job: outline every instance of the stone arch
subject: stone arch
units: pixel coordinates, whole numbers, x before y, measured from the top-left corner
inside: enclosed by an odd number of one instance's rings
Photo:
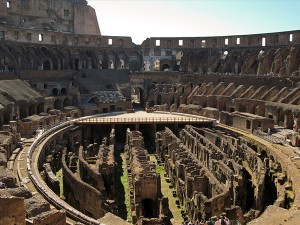
[[[33,104],[31,104],[28,108],[28,115],[30,116],[36,114],[36,106]]]
[[[54,96],[58,96],[59,94],[59,90],[57,88],[53,88],[52,91],[52,95]]]
[[[155,60],[154,63],[154,71],[160,71],[160,60]]]
[[[97,66],[98,64],[98,68],[103,69],[105,69],[106,68],[107,70],[107,63],[105,59],[105,55],[104,51],[100,50],[97,50],[95,54],[97,55],[98,61]]]
[[[82,51],[79,49],[74,49],[73,51],[73,55],[74,63],[73,61],[74,65],[73,67],[75,70],[79,70],[82,69],[82,62],[81,57]]]
[[[283,126],[284,120],[284,112],[282,108],[279,108],[277,112],[277,124],[281,126]]]
[[[109,69],[113,69],[115,68],[116,54],[114,51],[111,50],[107,52],[108,63],[108,67]]]
[[[71,50],[67,48],[66,48],[62,50],[62,69],[66,70],[73,69],[73,64],[70,62],[72,62],[71,57]]]
[[[67,88],[63,87],[64,88],[61,88],[60,94],[63,95],[67,95]]]
[[[43,70],[51,70],[52,66],[52,61],[51,61],[48,59],[44,61],[43,64]]]
[[[129,69],[132,71],[140,71],[142,64],[141,57],[139,53],[140,52],[135,51],[131,51],[129,54]]]
[[[43,112],[44,112],[44,103],[42,102],[38,104],[37,107],[37,114],[39,114]]]
[[[58,48],[52,48],[51,51],[52,55],[56,58],[56,64],[57,64],[56,66],[54,62],[53,68],[54,70],[58,69],[56,70],[63,70],[63,60],[61,56],[60,51]]]
[[[17,63],[19,68],[22,69],[29,69],[29,62],[26,56],[26,54],[25,47],[20,45],[21,46],[17,46],[15,52],[16,50],[17,59]],[[1,65],[1,60],[0,63]]]
[[[63,102],[63,107],[71,106],[72,105],[72,101],[68,98],[65,98]]]
[[[150,71],[150,64],[151,66],[150,62],[151,61],[144,61],[144,71]]]
[[[97,65],[98,61],[98,58],[94,51],[93,51],[89,49],[88,49],[85,51],[86,57],[87,55],[86,59],[87,63],[86,61],[86,67],[89,69],[94,69],[98,67]]]
[[[165,62],[162,66],[162,71],[169,71],[170,69],[170,65],[166,63]]]
[[[176,61],[174,66],[173,71],[179,71],[180,69],[180,67],[183,55],[184,55],[183,52],[184,51],[178,51],[176,54],[175,59],[176,57]]]
[[[62,104],[61,100],[60,99],[56,99],[54,103],[54,109],[56,109],[61,110]]]
[[[128,63],[127,60],[128,62],[128,57],[125,51],[121,51],[117,53],[117,56],[119,60],[117,67],[118,68],[123,69],[127,67],[128,67]]]
[[[291,110],[286,110],[284,114],[284,124],[285,128],[289,129],[293,129],[294,122],[293,113]]]
[[[129,70],[132,71],[139,71],[140,67],[140,65],[138,61],[136,60],[130,60],[129,65]]]
[[[197,63],[197,58],[195,52],[191,52],[193,51],[187,53],[187,69],[185,69],[189,72],[196,72],[197,70],[196,61]]]
[[[114,61],[113,60],[109,60],[109,67],[107,68],[112,69],[116,68],[115,67],[114,64]]]
[[[58,61],[59,61],[57,57],[53,54],[54,53],[47,48],[48,47],[42,46],[40,49],[41,53],[42,52],[44,60],[43,63],[43,70],[58,70]],[[46,61],[46,69],[44,68],[44,64]],[[50,68],[48,63],[47,61],[51,62],[50,63]]]

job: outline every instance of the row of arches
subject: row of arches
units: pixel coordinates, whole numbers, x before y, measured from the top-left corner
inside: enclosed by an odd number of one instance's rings
[[[67,70],[90,69],[102,68],[105,69],[111,69],[118,68],[123,69],[128,68],[134,70],[140,70],[142,63],[141,58],[142,60],[141,54],[139,50],[132,50],[128,51],[122,50],[87,49],[77,48],[59,48],[57,47],[49,48],[45,46],[35,46],[31,45],[27,46],[17,46],[13,44],[11,45],[5,44],[7,45],[0,45],[0,61],[1,65],[9,65],[17,69],[36,70]]]

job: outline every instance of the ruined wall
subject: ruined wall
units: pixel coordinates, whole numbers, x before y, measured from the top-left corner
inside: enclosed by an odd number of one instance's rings
[[[65,194],[68,200],[69,196],[67,190],[67,186],[72,192],[73,197],[76,200],[75,207],[83,212],[88,214],[94,217],[94,218],[98,218],[103,217],[108,210],[108,206],[106,206],[101,193],[96,189],[90,186],[76,177],[74,173],[69,169],[66,163],[66,150],[62,156],[62,160],[63,178],[65,183],[64,187],[66,188],[63,190],[67,192]]]
[[[144,141],[142,135],[139,131],[131,131],[128,129],[126,133],[126,141],[125,150],[127,154],[127,160],[129,164],[129,168],[128,172],[129,178],[129,186],[132,191],[130,194],[131,202],[131,211],[133,223],[144,224],[157,224],[162,223],[169,224],[170,222],[167,214],[168,210],[168,204],[166,203],[162,204],[162,201],[167,201],[163,196],[161,192],[161,184],[160,175],[156,171],[156,167],[155,163],[150,161],[150,156],[147,151],[144,147]]]
[[[24,198],[10,197],[4,198],[6,197],[0,197],[0,223],[3,224],[8,224],[25,225],[25,211]]]
[[[74,4],[74,33],[76,34],[95,35],[101,35],[100,30],[97,19],[95,9],[90,6],[76,4],[75,6]]]
[[[52,210],[48,212],[45,212],[36,217],[32,218],[32,223],[29,224],[38,225],[46,225],[50,224],[61,225],[65,225],[66,223],[66,212],[62,210],[58,211],[59,210]]]

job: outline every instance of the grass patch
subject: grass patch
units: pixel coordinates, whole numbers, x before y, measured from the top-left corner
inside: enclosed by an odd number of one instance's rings
[[[64,190],[63,185],[63,175],[62,170],[61,168],[58,172],[57,170],[56,176],[59,182],[60,188],[60,196],[58,196],[62,199],[65,199],[65,196],[63,195],[64,191],[62,190]]]
[[[118,187],[123,189],[118,191],[120,192],[119,193],[125,192],[125,199],[123,200],[126,206],[126,212],[122,212],[125,213],[126,213],[126,220],[128,221],[132,221],[131,215],[130,200],[129,190],[128,175],[126,165],[126,159],[125,154],[121,154],[122,162],[122,171],[120,175],[120,180],[122,185],[121,185]]]

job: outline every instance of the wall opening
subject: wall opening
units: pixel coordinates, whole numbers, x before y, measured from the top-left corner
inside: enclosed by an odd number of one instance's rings
[[[57,88],[53,88],[52,90],[52,94],[53,96],[57,96],[58,94],[58,89]]]
[[[293,34],[290,34],[289,37],[289,42],[293,42]]]
[[[236,44],[239,45],[240,45],[240,38],[237,38],[236,40]]]
[[[252,121],[248,120],[246,122],[246,129],[251,129],[251,122]]]
[[[7,9],[10,9],[11,7],[11,1],[7,1],[7,4],[6,2]]]
[[[112,39],[108,39],[108,45],[112,45]]]
[[[67,89],[66,88],[62,88],[61,90],[61,94],[64,95],[68,94],[67,93]]]
[[[162,69],[164,71],[169,71],[170,67],[168,64],[163,64]]]
[[[160,46],[160,40],[156,40],[156,46]]]
[[[266,46],[266,38],[264,36],[262,39],[262,46]]]
[[[38,39],[39,37],[38,41],[39,39],[39,42],[43,42],[44,38],[44,35],[43,34],[39,34]]]
[[[274,182],[269,174],[270,173],[266,173],[265,178],[265,182],[264,180],[265,186],[264,184],[263,199],[263,203],[265,207],[270,206],[268,205],[273,205],[277,198],[277,189]]]
[[[223,44],[228,45],[228,38],[225,38],[225,43]]]
[[[179,46],[183,46],[183,40],[179,40],[179,44],[178,42]]]
[[[143,214],[145,218],[153,218],[154,216],[153,205],[154,207],[153,200],[151,199],[147,198],[142,200],[143,210]]]
[[[245,192],[243,193],[247,196],[243,196],[245,199],[246,200],[245,205],[245,211],[248,211],[253,207],[254,203],[254,187],[252,183],[251,178],[252,178],[249,172],[244,168],[243,167],[243,172],[244,178],[243,183],[244,181]]]
[[[201,43],[201,48],[205,48],[206,46],[206,40],[202,40]]]
[[[47,61],[44,61],[43,65],[43,69],[46,70],[50,70],[51,68],[51,64],[49,60],[45,60]]]
[[[75,70],[78,70],[79,68],[79,59],[76,58],[75,61]]]
[[[0,31],[0,40],[4,40],[5,38],[5,32],[4,31]]]
[[[54,109],[62,110],[61,109],[61,100],[57,99],[56,101],[55,99],[54,105]]]

